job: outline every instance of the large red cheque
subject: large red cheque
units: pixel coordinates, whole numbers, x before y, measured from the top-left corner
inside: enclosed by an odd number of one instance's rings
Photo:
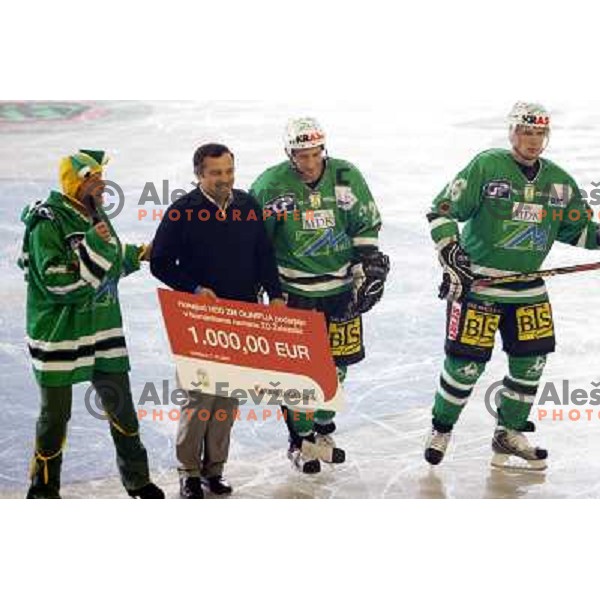
[[[330,353],[326,324],[322,313],[220,299],[212,300],[181,292],[159,289],[158,295],[180,383],[183,388],[223,396],[247,397],[255,401],[271,402],[274,398],[296,410],[314,410],[319,407],[338,411],[342,401],[342,389],[338,382],[335,365]]]

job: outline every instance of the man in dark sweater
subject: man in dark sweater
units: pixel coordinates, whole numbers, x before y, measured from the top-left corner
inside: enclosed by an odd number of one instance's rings
[[[234,156],[228,148],[219,144],[206,144],[196,150],[193,161],[199,187],[173,203],[163,218],[154,239],[151,260],[151,270],[154,276],[174,289],[213,299],[221,298],[256,303],[261,287],[267,292],[271,305],[284,305],[273,248],[265,232],[262,211],[252,197],[243,191],[234,189]],[[179,465],[181,497],[191,499],[203,497],[202,482],[215,494],[230,494],[232,489],[221,475],[228,455],[230,436],[238,401],[192,391],[182,409],[178,428],[176,448]],[[227,411],[228,419],[214,417],[217,409]],[[210,413],[210,419],[198,417]]]

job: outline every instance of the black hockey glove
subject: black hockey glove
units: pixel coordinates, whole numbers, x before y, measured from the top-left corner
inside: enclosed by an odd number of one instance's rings
[[[462,301],[470,289],[473,282],[477,277],[472,273],[470,258],[456,241],[452,241],[440,249],[439,254],[439,260],[444,269],[442,282],[439,288],[439,298],[454,301]]]
[[[375,248],[368,251],[364,251],[358,256],[357,261],[351,268],[353,279],[353,306],[355,313],[366,313],[381,300],[384,292],[384,285],[390,269],[390,264],[389,257]]]

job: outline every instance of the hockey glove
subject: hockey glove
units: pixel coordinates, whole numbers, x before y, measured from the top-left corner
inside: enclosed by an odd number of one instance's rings
[[[440,249],[439,254],[439,260],[444,269],[442,282],[439,288],[439,298],[454,301],[462,301],[470,289],[472,284],[476,277],[472,272],[470,258],[456,241],[452,241]]]
[[[384,285],[390,269],[390,264],[389,257],[375,248],[367,252],[363,252],[356,263],[351,268],[353,279],[353,301],[355,313],[366,313],[381,300],[384,292]]]

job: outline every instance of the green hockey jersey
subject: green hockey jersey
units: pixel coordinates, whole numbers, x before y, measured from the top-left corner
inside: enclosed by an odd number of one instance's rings
[[[283,289],[298,295],[320,297],[338,294],[350,288],[352,283],[351,264],[361,247],[377,246],[381,219],[373,197],[363,177],[356,167],[344,160],[327,158],[323,175],[317,185],[312,187],[303,182],[289,160],[277,165],[264,172],[253,184],[250,191],[262,207],[267,231],[273,242]]]
[[[583,200],[579,189],[572,177],[550,160],[540,158],[540,167],[535,178],[528,181],[509,150],[491,149],[478,154],[435,199],[428,217],[432,237],[438,248],[450,238],[459,239],[459,222],[466,222],[460,235],[461,244],[471,258],[473,273],[488,277],[532,272],[539,269],[555,241],[590,249],[598,249],[598,224],[592,221],[592,212],[588,204]],[[507,284],[486,288],[473,288],[472,294],[476,299],[500,302],[536,302],[545,300],[547,296],[543,280],[538,278],[532,281]]]
[[[40,385],[53,387],[67,385],[90,380],[94,370],[106,372],[122,372],[130,370],[122,323],[117,286],[120,277],[140,268],[139,256],[143,246],[121,244],[112,227],[106,218],[112,237],[110,243],[104,241],[95,231],[88,220],[74,208],[63,194],[52,191],[47,201],[39,201],[25,208],[21,217],[26,227],[19,264],[24,270],[27,283],[27,340],[36,379]]]

